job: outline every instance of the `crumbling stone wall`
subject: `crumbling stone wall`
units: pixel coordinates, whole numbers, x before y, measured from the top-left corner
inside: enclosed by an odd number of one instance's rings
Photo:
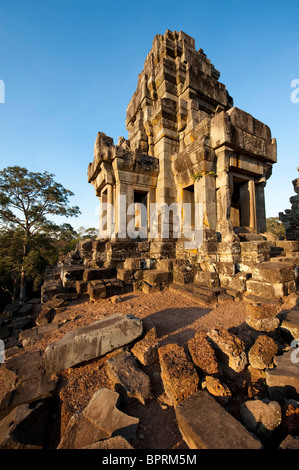
[[[279,214],[279,218],[285,227],[286,237],[287,240],[299,240],[299,178],[295,178],[292,182],[296,195],[291,197],[290,200],[291,205],[291,209],[286,209],[283,214],[281,211]],[[299,172],[299,167],[297,169]]]

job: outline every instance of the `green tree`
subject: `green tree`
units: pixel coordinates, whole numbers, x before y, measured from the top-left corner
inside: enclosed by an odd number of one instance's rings
[[[68,197],[73,196],[72,192],[64,188],[61,184],[54,181],[53,175],[47,172],[41,173],[36,173],[30,172],[25,168],[17,166],[12,166],[0,171],[0,220],[8,228],[18,234],[18,240],[21,240],[21,263],[19,275],[20,283],[20,300],[26,299],[26,272],[30,272],[34,264],[33,259],[37,260],[37,246],[43,246],[37,243],[38,239],[44,242],[50,232],[59,227],[47,219],[48,216],[61,216],[70,217],[77,216],[80,212],[78,206],[70,206]]]
[[[285,228],[281,221],[280,221],[278,217],[270,217],[266,219],[266,224],[267,232],[269,232],[280,237],[285,237]]]

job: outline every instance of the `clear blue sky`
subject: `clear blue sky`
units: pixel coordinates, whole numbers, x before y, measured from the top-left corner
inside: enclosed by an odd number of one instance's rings
[[[97,226],[97,200],[92,186],[87,183],[87,166],[93,159],[93,146],[98,131],[104,132],[117,142],[119,136],[127,136],[125,125],[126,108],[137,85],[137,79],[156,34],[164,34],[167,29],[185,32],[195,38],[197,49],[202,48],[217,69],[221,72],[220,81],[224,83],[234,100],[234,104],[270,126],[273,136],[278,140],[278,160],[266,188],[266,204],[267,216],[277,216],[279,212],[290,207],[289,197],[294,195],[292,181],[296,177],[299,164],[299,105],[291,102],[291,81],[299,78],[299,1],[213,1],[191,0],[187,2],[173,0],[129,1],[71,0],[0,0],[0,78],[5,84],[5,103],[0,103],[0,168],[15,165],[25,166],[32,171],[48,171],[54,174],[56,180],[75,193],[70,202],[79,206],[83,215],[76,219],[59,220],[70,222],[75,228]]]

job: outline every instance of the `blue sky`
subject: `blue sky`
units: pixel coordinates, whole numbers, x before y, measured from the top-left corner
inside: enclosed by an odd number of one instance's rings
[[[135,1],[67,0],[0,0],[0,78],[5,84],[5,103],[0,103],[0,168],[15,165],[25,166],[32,171],[48,171],[54,174],[56,180],[75,193],[70,202],[79,206],[83,215],[75,219],[58,219],[62,222],[70,222],[75,228],[97,226],[97,200],[92,186],[87,183],[87,166],[93,159],[93,146],[98,131],[104,132],[117,142],[119,136],[128,137],[125,125],[126,109],[137,84],[137,79],[156,34],[164,34],[167,29],[185,32],[195,38],[196,48],[202,48],[217,69],[221,72],[220,81],[224,83],[234,100],[234,105],[248,112],[269,126],[278,143],[278,162],[273,169],[273,174],[266,186],[266,216],[276,216],[290,206],[289,197],[293,195],[292,180],[296,178],[299,164],[299,103],[291,102],[291,82],[299,77],[299,30],[298,25],[299,1],[200,1],[153,0],[149,2]]]

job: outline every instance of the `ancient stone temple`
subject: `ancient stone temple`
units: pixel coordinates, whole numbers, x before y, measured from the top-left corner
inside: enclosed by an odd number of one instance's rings
[[[270,128],[245,112],[233,106],[233,101],[223,84],[219,80],[220,74],[201,49],[197,52],[194,39],[184,33],[167,31],[164,35],[156,35],[152,49],[146,59],[143,70],[138,79],[137,89],[128,105],[126,123],[129,139],[120,138],[117,146],[113,144],[113,140],[102,133],[98,133],[94,151],[94,160],[88,169],[88,181],[93,184],[100,200],[113,204],[116,210],[115,240],[134,214],[130,212],[122,223],[118,215],[117,206],[120,195],[126,195],[127,208],[131,203],[143,202],[148,208],[150,203],[167,204],[188,202],[202,204],[204,239],[211,242],[205,249],[215,251],[215,241],[228,242],[236,240],[236,233],[266,232],[264,189],[267,180],[271,174],[272,166],[276,161],[276,140],[271,138]]]
[[[286,236],[287,240],[299,240],[299,178],[295,178],[292,182],[296,195],[291,197],[290,200],[291,205],[291,209],[287,209],[283,212],[279,213],[279,218],[285,227]],[[299,172],[299,167],[297,169]]]
[[[277,158],[276,143],[268,126],[233,105],[233,99],[219,79],[220,75],[202,49],[196,50],[194,39],[184,33],[167,30],[165,35],[155,35],[152,48],[145,60],[143,71],[139,74],[137,88],[127,108],[126,125],[129,138],[120,137],[117,144],[108,136],[100,131],[96,137],[93,162],[88,166],[88,182],[92,184],[101,203],[100,230],[97,240],[80,241],[76,250],[66,259],[51,288],[81,294],[87,292],[92,300],[132,290],[141,289],[146,292],[160,290],[167,286],[184,294],[191,294],[208,303],[224,297],[234,299],[244,296],[257,296],[277,299],[297,290],[297,262],[299,251],[299,242],[279,241],[267,235],[264,188]],[[46,299],[48,290],[44,288]]]

